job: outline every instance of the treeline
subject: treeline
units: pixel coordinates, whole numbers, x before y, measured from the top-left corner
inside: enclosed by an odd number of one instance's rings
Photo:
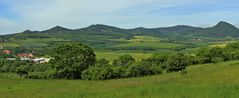
[[[239,42],[237,42],[229,44],[222,48],[223,47],[206,47],[199,49],[196,55],[197,60],[198,58],[198,63],[214,63],[226,61],[233,60],[239,60]]]
[[[19,60],[13,61],[2,60],[1,62],[0,60],[0,72],[5,73],[16,73],[18,69],[19,70],[23,70],[27,72],[27,73],[32,72],[44,72],[51,69],[51,68],[49,64],[38,64],[30,62],[23,62]]]
[[[149,58],[141,60],[142,61],[136,62],[134,58],[129,55],[123,55],[118,58],[119,59],[114,60],[112,64],[109,64],[109,61],[105,60],[107,59],[102,59],[98,60],[94,66],[91,66],[82,72],[82,77],[83,79],[92,80],[99,80],[114,79],[121,78],[138,77],[150,75],[154,75],[161,74],[167,72],[181,71],[185,71],[186,67],[187,66],[191,64],[189,56],[183,55],[185,54],[180,54],[162,55],[155,55]]]
[[[185,74],[187,73],[186,68],[187,66],[192,65],[210,63],[214,63],[226,61],[231,60],[239,60],[239,42],[234,43],[230,44],[223,48],[217,47],[205,47],[198,50],[196,54],[176,53],[165,54],[159,53],[153,54],[151,57],[143,59],[137,62],[132,56],[128,55],[123,55],[116,59],[111,63],[105,59],[99,59],[97,60],[93,50],[89,47],[80,43],[71,43],[65,44],[52,50],[51,55],[54,59],[51,60],[49,64],[33,64],[29,63],[5,62],[0,62],[0,66],[1,72],[15,72],[22,77],[34,79],[74,79],[97,80],[102,80],[123,78],[138,77],[150,75],[155,75],[172,72],[180,72]]]

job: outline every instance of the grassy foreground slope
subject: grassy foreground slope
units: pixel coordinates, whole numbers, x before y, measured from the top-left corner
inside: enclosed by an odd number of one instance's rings
[[[17,79],[7,76],[7,74],[0,74],[0,93],[2,98],[7,98],[12,97],[16,98],[20,97],[25,98],[41,98],[45,97],[56,98],[86,98],[102,98],[141,98],[239,98],[239,61],[231,61],[229,62],[214,64],[197,65],[188,67],[188,74],[175,73],[171,73],[162,75],[137,78],[124,79],[101,81],[93,81],[71,80],[37,80]]]

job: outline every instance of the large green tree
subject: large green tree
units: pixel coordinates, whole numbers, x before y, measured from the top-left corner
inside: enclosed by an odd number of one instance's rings
[[[53,71],[53,75],[51,75],[55,78],[73,79],[77,79],[81,78],[82,71],[86,69],[90,66],[94,65],[96,61],[96,56],[94,53],[93,49],[92,49],[89,47],[80,43],[67,43],[69,44],[64,44],[54,49],[52,56],[55,59],[51,60],[51,62]]]

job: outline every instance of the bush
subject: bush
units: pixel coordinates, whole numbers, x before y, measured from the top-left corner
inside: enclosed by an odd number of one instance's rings
[[[239,42],[235,42],[235,43],[228,44],[224,49],[224,53],[226,56],[228,60],[239,60]]]
[[[27,78],[28,74],[27,68],[26,70],[24,67],[18,67],[16,70],[16,72],[20,77]]]
[[[48,73],[40,72],[36,72],[29,74],[27,77],[27,78],[32,79],[49,79],[50,77]]]
[[[164,73],[163,72],[163,68],[162,70],[161,66],[150,66],[150,70],[152,71],[153,75],[156,75]]]
[[[113,71],[111,67],[109,66],[94,66],[92,67],[91,67],[87,69],[82,72],[82,79],[91,80],[100,80],[113,79]]]
[[[150,75],[161,74],[162,72],[162,68],[161,70],[160,66],[154,66],[156,65],[152,66],[146,65],[143,63],[136,63],[132,65],[126,70],[125,76],[126,75],[128,77],[137,77]]]
[[[214,62],[218,60],[219,57],[220,59],[220,60],[224,61],[228,59],[228,58],[225,54],[225,52],[223,48],[217,47],[214,47],[210,48],[202,48],[198,51],[197,55],[203,59],[200,60],[205,60],[202,62],[206,63],[210,63]]]
[[[216,57],[212,59],[212,63],[214,63],[214,64],[219,62],[223,62],[224,60],[225,59],[218,57]]]
[[[193,65],[198,64],[204,64],[211,61],[210,60],[209,58],[208,58],[196,56],[196,57],[193,58],[193,63],[194,61]]]
[[[150,71],[146,70],[150,68],[145,68],[148,66],[144,66],[140,64],[134,64],[130,66],[129,67],[126,71],[125,76],[130,77],[138,77],[150,74],[152,74],[152,72],[148,72]]]
[[[112,78],[115,79],[120,78],[124,78],[128,76],[125,76],[126,70],[127,68],[123,66],[113,66],[111,67],[113,71],[113,75]]]
[[[118,66],[129,66],[134,63],[135,63],[135,60],[132,56],[128,55],[123,55],[121,56],[117,59],[113,60],[113,65]]]
[[[118,73],[113,73],[118,71],[114,71],[119,69],[116,69],[112,68],[115,66],[110,65],[108,60],[107,60],[103,58],[104,59],[101,59],[97,60],[96,65],[91,67],[90,67],[82,72],[82,79],[91,80],[105,80],[109,79],[120,78],[119,76],[118,78]]]
[[[11,65],[7,64],[6,64],[2,67],[1,71],[4,72],[9,72],[10,70]]]
[[[166,69],[167,72],[171,72],[185,70],[186,69],[186,65],[187,67],[190,63],[187,57],[186,55],[185,57],[185,55],[181,53],[176,53],[178,54],[174,54],[169,57],[167,62]]]
[[[10,68],[10,72],[16,72],[17,67],[21,66],[20,65],[19,62],[15,62],[13,63],[12,63]]]
[[[150,66],[156,65],[159,66],[163,65],[167,60],[169,54],[160,54],[156,53],[158,54],[153,54],[153,56],[146,59],[142,59],[141,62],[142,63],[147,65]]]
[[[50,70],[50,65],[48,64],[34,64],[33,67],[33,71],[36,72],[44,72]]]
[[[96,62],[96,65],[101,66],[105,66],[109,65],[109,61],[107,59],[103,58],[100,59],[99,58]]]

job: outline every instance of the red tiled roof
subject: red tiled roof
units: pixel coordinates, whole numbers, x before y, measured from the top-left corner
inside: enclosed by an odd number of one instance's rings
[[[3,53],[10,54],[13,52],[10,50],[4,50]]]

